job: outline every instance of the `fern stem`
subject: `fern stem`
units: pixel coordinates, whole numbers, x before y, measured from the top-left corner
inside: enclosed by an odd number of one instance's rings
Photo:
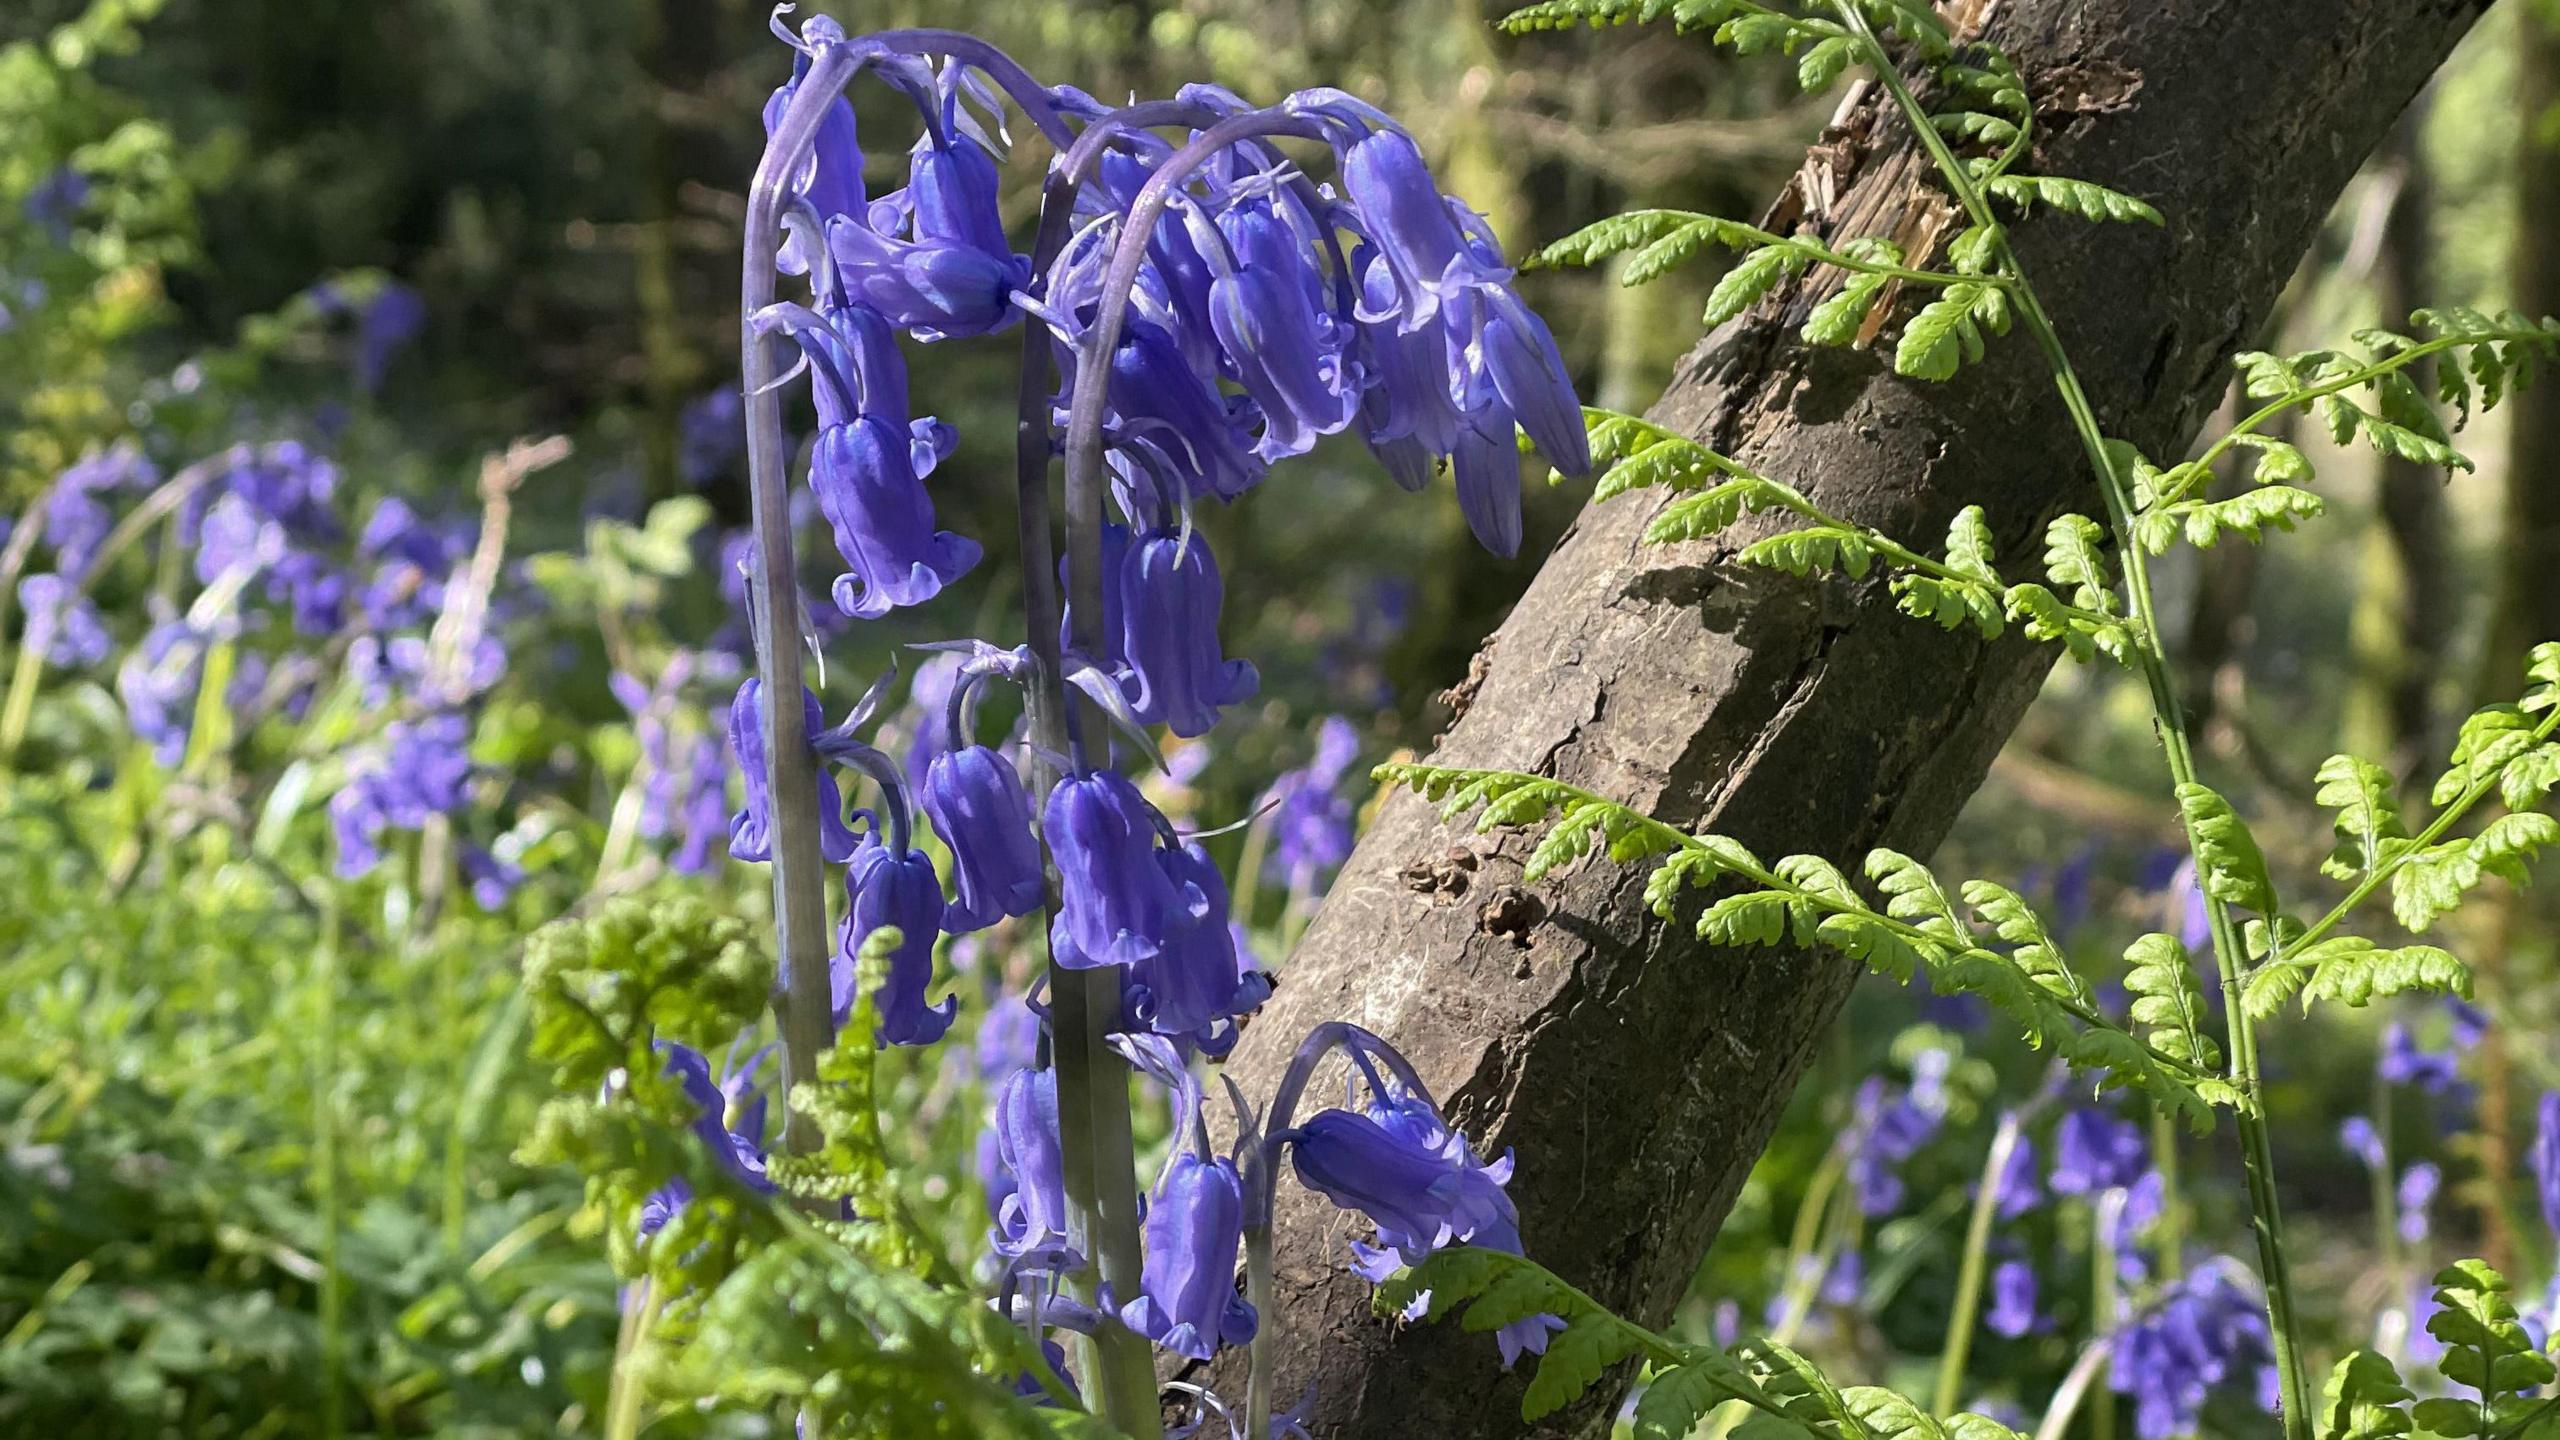
[[[1907,283],[1939,287],[1965,283],[2007,283],[1993,278],[1915,268],[1891,263],[1861,259],[1802,236],[1788,236],[1718,217],[1701,217],[1712,219],[1721,236],[1744,236],[1760,247],[1792,250],[1816,263],[1849,271],[1886,277]]]
[[[2237,423],[2183,468],[2187,472],[2175,487],[2164,492],[2154,501],[2154,508],[2173,503],[2190,493],[2243,435],[2258,433],[2260,427],[2290,410],[2308,407],[2319,399],[2367,384],[2429,356],[2458,348],[2508,341],[2549,339],[2541,330],[2498,330],[2482,333],[2440,337],[2412,345],[2347,374],[2269,403]]]
[[[2455,823],[2498,784],[2504,765],[2477,780],[2433,818],[2408,845],[2369,870],[2341,900],[2259,969],[2300,966],[2304,952],[2324,937],[2393,877],[2410,858],[2438,842]],[[2560,729],[2559,705],[2531,732],[2536,743],[2547,741]]]
[[[2013,1112],[2003,1116],[1994,1134],[1972,1206],[1933,1393],[1932,1414],[1943,1416],[1953,1414],[1961,1400],[1961,1390],[1980,1304],[2000,1181],[2008,1169],[2020,1138],[2019,1117]]]
[[[2281,1393],[2286,1440],[2311,1440],[2310,1400],[2262,1097],[2255,1033],[2240,992],[2245,952],[2228,905],[2207,892],[2204,900],[2226,1008],[2232,1077],[2243,1094],[2236,1113]],[[2043,356],[2103,493],[2120,555],[2128,606],[2137,637],[2135,657],[2150,694],[2156,727],[2171,780],[2179,788],[2197,782],[2195,763],[2175,680],[2166,664],[2145,552],[2134,534],[2132,498],[2108,448],[2092,403],[2053,324],[2002,230],[1996,233],[1997,269],[2015,278],[2014,303]],[[1867,48],[1880,79],[1948,186],[1976,225],[1991,228],[1998,224],[1980,188],[1934,127],[1854,0],[1834,0],[1836,10]],[[2192,822],[2187,826],[2190,850],[2202,853]]]

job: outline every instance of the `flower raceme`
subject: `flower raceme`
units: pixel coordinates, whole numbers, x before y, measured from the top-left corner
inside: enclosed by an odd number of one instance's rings
[[[816,412],[805,490],[846,568],[829,596],[841,615],[867,621],[936,600],[981,560],[978,542],[940,527],[935,492],[953,479],[951,428],[913,413],[901,344],[954,342],[1029,324],[1025,455],[1055,455],[1069,434],[1068,553],[1057,589],[1102,613],[1028,609],[1045,632],[1025,647],[955,640],[916,682],[898,765],[860,739],[878,692],[834,729],[804,690],[824,864],[842,866],[846,901],[829,996],[840,1021],[855,1002],[862,940],[887,925],[903,935],[871,993],[881,1043],[932,1044],[954,1020],[957,996],[928,1004],[942,935],[987,964],[1047,900],[1048,974],[1097,976],[1118,1055],[1163,1088],[1176,1110],[1175,1145],[1144,1203],[1140,1269],[1067,1300],[1058,1282],[1088,1263],[1071,1247],[1059,1070],[1066,1037],[1045,1037],[986,1079],[998,1088],[983,1153],[1001,1308],[1049,1348],[1049,1328],[1121,1327],[1189,1360],[1250,1339],[1258,1318],[1234,1286],[1244,1236],[1267,1218],[1282,1149],[1302,1180],[1377,1224],[1353,1258],[1372,1279],[1457,1242],[1521,1251],[1508,1156],[1487,1165],[1438,1113],[1402,1060],[1367,1032],[1318,1027],[1370,1080],[1369,1102],[1261,1132],[1240,1098],[1237,1150],[1212,1155],[1199,1124],[1199,1062],[1223,1057],[1272,987],[1242,947],[1229,889],[1208,849],[1178,832],[1115,761],[1118,734],[1152,757],[1155,726],[1194,742],[1258,692],[1258,673],[1221,640],[1226,580],[1193,511],[1239,501],[1325,437],[1354,431],[1406,489],[1452,470],[1463,517],[1486,547],[1508,556],[1521,545],[1521,433],[1568,475],[1590,467],[1579,403],[1550,331],[1522,301],[1483,217],[1440,191],[1414,139],[1378,109],[1335,90],[1306,90],[1264,110],[1208,85],[1116,110],[1075,89],[1043,87],[982,42],[941,31],[857,37],[819,16],[784,34],[799,58],[763,113],[771,149],[758,205],[778,206],[771,269],[806,279],[804,298],[772,302],[751,273],[748,344],[795,349]],[[1275,862],[1302,903],[1347,851],[1354,813],[1339,792],[1358,734],[1338,721],[1286,802]],[[778,848],[761,681],[747,681],[728,710],[729,736],[746,792],[729,830],[732,856],[770,862]],[[1006,103],[1057,147],[1036,254],[1015,251],[998,202]],[[914,106],[903,187],[873,194],[853,107],[815,85],[863,72]],[[1086,696],[1057,727],[986,744],[975,730],[978,689],[993,679]],[[762,611],[763,673],[788,676],[789,607]],[[1542,1348],[1556,1322],[1540,1316],[1501,1333],[1504,1361]],[[863,770],[879,796],[848,825],[837,766]],[[910,838],[910,796],[948,856],[948,882]],[[768,431],[749,450],[761,477],[783,449]],[[1332,183],[1317,181],[1296,146],[1330,152]],[[989,987],[1004,1013],[1043,1014],[1036,1004]],[[1050,555],[1037,546],[1024,562],[1045,588]],[[1056,777],[1040,795],[1021,778],[1035,764]],[[772,406],[747,405],[750,425],[774,425]]]

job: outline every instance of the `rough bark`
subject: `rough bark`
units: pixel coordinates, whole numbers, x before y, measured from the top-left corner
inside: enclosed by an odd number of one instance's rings
[[[1402,1048],[1483,1147],[1518,1149],[1517,1198],[1530,1251],[1602,1300],[1648,1322],[1666,1317],[1856,974],[1837,958],[1791,950],[1715,951],[1644,912],[1641,874],[1597,863],[1525,891],[1519,844],[1441,828],[1429,807],[1403,795],[1385,805],[1232,1062],[1250,1093],[1264,1093],[1309,1025],[1336,1016],[1364,1023]],[[1804,849],[1848,863],[1878,844],[1926,854],[1940,839],[2047,672],[2052,652],[2013,637],[1989,644],[1899,616],[1880,582],[1811,584],[1733,564],[1731,542],[1638,546],[1653,501],[1634,495],[1586,510],[1481,657],[1470,698],[1437,759],[1557,774],[1680,824],[1729,834],[1769,856]],[[2039,170],[2087,177],[2154,200],[2166,228],[2101,227],[2042,214],[2015,227],[2017,244],[2075,354],[2108,430],[2157,455],[2181,453],[2341,187],[2480,10],[2484,0],[2023,0],[1996,8],[1989,30],[2020,61],[2043,112]],[[1881,354],[1808,351],[1791,337],[1815,293],[1799,290],[1712,335],[1684,363],[1654,415],[1806,490],[1826,507],[1933,546],[1962,504],[1985,504],[2012,570],[2030,574],[2048,517],[2099,503],[2052,391],[2022,335],[1943,388],[1893,379]],[[1315,1386],[1317,1436],[1390,1438],[1581,1434],[1592,1407],[1524,1427],[1520,1377],[1495,1374],[1490,1337],[1372,1319],[1368,1285],[1343,1273],[1346,1241],[1366,1228],[1284,1183],[1279,1218],[1280,1397]],[[1925,252],[1949,210],[1873,100],[1847,107],[1776,210],[1776,227],[1895,234]]]

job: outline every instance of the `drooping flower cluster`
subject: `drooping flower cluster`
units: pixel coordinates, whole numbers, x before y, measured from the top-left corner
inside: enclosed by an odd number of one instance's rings
[[[1286,1143],[1299,1180],[1345,1209],[1364,1214],[1376,1227],[1375,1243],[1352,1241],[1355,1271],[1376,1282],[1448,1245],[1461,1243],[1518,1254],[1523,1252],[1516,1211],[1504,1188],[1514,1168],[1510,1152],[1487,1165],[1424,1096],[1375,1069],[1374,1039],[1362,1033],[1346,1049],[1367,1085],[1370,1097],[1363,1106],[1326,1109],[1272,1140]],[[1543,1353],[1549,1335],[1563,1326],[1561,1320],[1543,1314],[1503,1327],[1496,1335],[1506,1368],[1524,1353]]]
[[[1224,648],[1225,576],[1193,512],[1252,493],[1277,463],[1352,430],[1408,489],[1449,467],[1468,523],[1488,547],[1507,556],[1520,545],[1520,432],[1569,475],[1589,468],[1580,409],[1552,336],[1519,298],[1484,219],[1438,190],[1413,139],[1379,110],[1334,90],[1305,91],[1263,111],[1210,86],[1118,112],[1073,89],[1045,89],[978,41],[937,32],[857,38],[817,16],[785,36],[800,58],[763,115],[784,207],[772,267],[807,288],[748,317],[751,341],[796,347],[817,418],[804,476],[840,561],[829,608],[860,621],[931,602],[979,564],[981,545],[942,526],[934,495],[957,437],[911,403],[901,341],[943,342],[1039,325],[1060,386],[1023,424],[1058,448],[1098,435],[1099,483],[1069,454],[1067,613],[1031,646],[954,641],[918,685],[899,762],[868,740],[879,691],[831,727],[818,696],[803,692],[824,861],[846,867],[833,1001],[843,1017],[863,939],[891,924],[902,933],[873,1002],[882,1043],[931,1044],[952,1024],[959,996],[931,999],[940,936],[982,946],[1045,908],[1050,963],[1117,988],[1113,1043],[1174,1110],[1175,1144],[1146,1201],[1142,1290],[1087,1313],[1059,1295],[1055,1278],[1087,1263],[1069,1248],[1058,1074],[1044,1063],[1003,1072],[983,1153],[1003,1305],[1033,1327],[1119,1324],[1190,1360],[1250,1337],[1257,1318],[1233,1290],[1241,1228],[1284,1147],[1301,1179],[1379,1226],[1356,1257],[1372,1277],[1456,1241],[1520,1250],[1507,1158],[1485,1165],[1375,1036],[1346,1046],[1370,1081],[1369,1101],[1258,1135],[1244,1116],[1238,1154],[1213,1155],[1201,1127],[1197,1061],[1222,1057],[1271,988],[1241,947],[1226,880],[1202,841],[1179,832],[1118,761],[1155,752],[1154,728],[1194,742],[1259,691],[1255,666]],[[1353,815],[1338,791],[1358,738],[1340,721],[1278,804],[1276,865],[1295,891],[1312,891],[1347,852]],[[1015,252],[997,202],[1003,96],[1060,149],[1038,254]],[[812,78],[843,76],[848,62],[912,102],[918,123],[901,188],[873,195],[853,107]],[[749,679],[728,712],[746,800],[730,824],[731,855],[767,861],[777,845],[763,683]],[[977,725],[977,695],[998,681],[1081,696],[1071,732],[989,738]],[[1539,1320],[1504,1333],[1504,1355],[1541,1348],[1552,1325]],[[1329,152],[1333,181],[1314,181],[1281,141]],[[947,880],[915,839],[921,819],[948,853]]]
[[[50,565],[18,583],[25,644],[52,664],[76,669],[114,664],[113,685],[132,731],[161,766],[186,764],[201,718],[222,714],[222,736],[243,737],[269,716],[301,721],[340,674],[368,715],[327,774],[341,876],[364,875],[380,861],[389,835],[462,815],[475,793],[469,750],[476,700],[505,672],[506,650],[486,617],[510,597],[474,596],[482,624],[435,638],[476,533],[472,524],[426,516],[397,496],[380,497],[357,525],[338,463],[302,439],[235,445],[166,477],[135,441],[90,453],[58,475],[31,520]],[[121,654],[89,592],[139,545],[159,543],[164,528],[184,563],[146,601],[151,623]],[[464,838],[453,853],[475,899],[495,905],[514,887],[517,867],[499,849]],[[172,591],[183,575],[195,584],[182,606]],[[210,675],[221,690],[203,694]]]
[[[2212,1391],[2227,1384],[2248,1384],[2262,1415],[2276,1413],[2275,1369],[2262,1301],[2228,1262],[2203,1266],[2170,1285],[2160,1301],[2141,1312],[2119,1332],[2110,1376],[2113,1389],[2134,1401],[2136,1434],[2143,1440],[2166,1440],[2192,1433]]]
[[[1864,1213],[1879,1217],[1900,1207],[1906,1189],[1900,1173],[1902,1165],[1921,1150],[1938,1131],[1946,1113],[1945,1079],[1953,1058],[1947,1051],[1935,1049],[1923,1052],[1914,1063],[1912,1084],[1899,1094],[1891,1093],[1883,1077],[1870,1077],[1857,1092],[1851,1124],[1841,1143],[1847,1146],[1849,1179]]]

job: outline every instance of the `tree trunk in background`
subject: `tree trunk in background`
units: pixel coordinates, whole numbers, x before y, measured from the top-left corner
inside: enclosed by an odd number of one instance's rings
[[[2386,456],[2376,477],[2381,565],[2367,567],[2364,593],[2383,610],[2370,630],[2367,677],[2374,690],[2373,736],[2349,735],[2350,750],[2384,757],[2394,773],[2409,778],[2439,753],[2436,693],[2441,657],[2452,635],[2451,589],[2447,582],[2445,476],[2441,470]],[[2426,263],[2431,252],[2431,189],[2419,141],[2426,106],[2414,105],[2392,141],[2393,186],[2373,271],[2378,325],[2401,329],[2414,309],[2431,302]]]
[[[2560,397],[2528,392],[2508,415],[2511,432],[2495,617],[2479,689],[2484,699],[2511,700],[2517,692],[2525,656],[2533,644],[2560,636],[2560,488],[2553,479],[2560,462]],[[2518,98],[2525,131],[2515,171],[2518,195],[2517,236],[2508,289],[2512,307],[2537,316],[2560,312],[2560,156],[2560,20],[2546,7],[2527,6],[2518,17]]]
[[[2510,435],[2490,632],[2473,698],[2480,704],[2513,699],[2530,646],[2560,636],[2560,587],[2553,578],[2560,556],[2560,488],[2552,469],[2560,460],[2560,398],[2528,391],[2509,410]],[[2546,4],[2525,6],[2517,16],[2517,97],[2523,125],[2515,167],[2517,236],[2509,276],[2509,299],[2514,308],[2536,316],[2560,312],[2560,191],[2560,18]],[[2494,1265],[2511,1261],[2516,1244],[2506,1199],[2514,1194],[2516,1118],[2512,1103],[2516,1084],[2502,1026],[2492,1026],[2481,1048],[2479,1142],[2485,1253]],[[2486,898],[2475,973],[2477,1000],[2494,1013],[2501,1011],[2527,965],[2547,964],[2548,945],[2518,943],[2544,934],[2552,903],[2546,895],[2502,889]]]
[[[1515,1195],[1530,1251],[1576,1284],[1643,1321],[1667,1316],[1857,974],[1848,962],[1796,950],[1713,951],[1644,911],[1642,873],[1597,864],[1525,891],[1519,842],[1442,828],[1428,806],[1402,795],[1385,805],[1232,1062],[1249,1093],[1265,1093],[1310,1024],[1339,1016],[1369,1026],[1403,1049],[1481,1146],[1519,1151]],[[1898,615],[1881,581],[1813,585],[1734,563],[1736,539],[1663,549],[1636,543],[1652,504],[1632,495],[1583,514],[1481,657],[1481,678],[1436,759],[1557,774],[1681,825],[1725,832],[1766,855],[1809,850],[1847,863],[1880,843],[1925,855],[1936,845],[2037,689],[2056,652],[2013,637],[1989,644]],[[2181,452],[2341,189],[2485,3],[2480,0],[2021,0],[1999,8],[1993,35],[2018,58],[2043,113],[2041,170],[2090,178],[2154,200],[2167,228],[2099,227],[2041,212],[2015,232],[2107,426],[2157,457]],[[1880,355],[1806,350],[1791,335],[1815,294],[1797,289],[1712,335],[1683,365],[1654,414],[1855,518],[1933,548],[1962,504],[1985,504],[2013,573],[2031,574],[2048,517],[2101,503],[2052,390],[2023,335],[1943,388],[1892,379]],[[1581,1434],[1599,1406],[1523,1426],[1520,1376],[1497,1376],[1490,1337],[1373,1319],[1368,1284],[1344,1272],[1345,1241],[1367,1228],[1285,1184],[1278,1217],[1279,1395],[1316,1387],[1315,1433],[1333,1440]],[[1771,223],[1832,234],[1927,234],[1947,209],[1911,149],[1870,103],[1825,137]]]

